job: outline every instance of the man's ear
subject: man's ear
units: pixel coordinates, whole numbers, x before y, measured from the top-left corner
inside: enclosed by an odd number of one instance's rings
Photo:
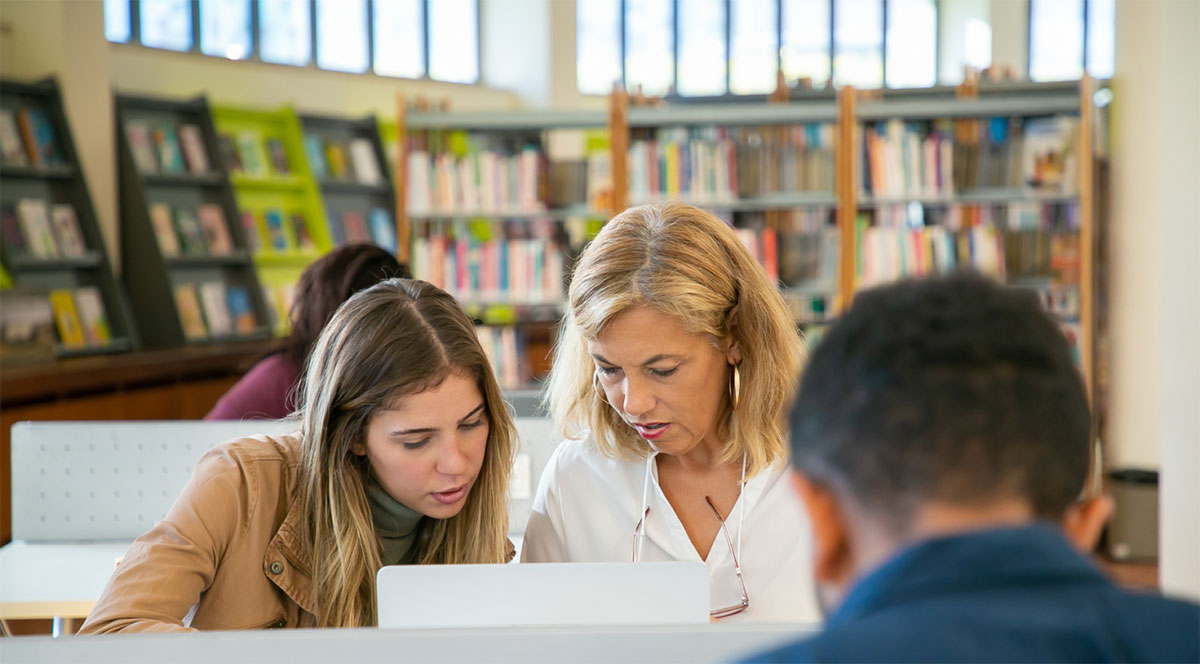
[[[821,583],[843,585],[849,582],[853,575],[853,562],[848,525],[844,512],[837,500],[836,494],[825,485],[813,481],[794,469],[791,473],[792,484],[808,515],[814,541],[813,562],[814,578]]]
[[[1067,537],[1077,549],[1085,553],[1093,551],[1097,543],[1103,528],[1112,514],[1115,504],[1109,495],[1101,495],[1093,498],[1088,498],[1073,504],[1067,508],[1062,519],[1062,528]]]

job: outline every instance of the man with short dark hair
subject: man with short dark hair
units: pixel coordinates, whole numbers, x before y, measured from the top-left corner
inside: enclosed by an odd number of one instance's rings
[[[1200,661],[1200,606],[1117,589],[1087,557],[1112,509],[1109,498],[1083,494],[1089,471],[1090,421],[1086,396],[1063,335],[1029,292],[1006,288],[978,276],[961,274],[898,284],[865,292],[821,340],[804,372],[790,418],[794,484],[810,518],[814,536],[814,571],[820,601],[831,613],[822,633],[762,657],[760,661]]]

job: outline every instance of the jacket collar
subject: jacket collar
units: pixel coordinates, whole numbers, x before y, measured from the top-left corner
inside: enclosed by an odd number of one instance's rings
[[[311,559],[309,548],[301,545],[299,536],[301,521],[304,516],[304,511],[298,500],[293,500],[285,519],[268,545],[263,562],[263,570],[267,577],[305,611],[311,614],[316,614],[311,589]]]
[[[920,598],[925,599],[944,594],[1016,587],[1033,583],[1048,584],[1109,584],[1108,580],[1090,561],[1074,550],[1056,527],[1048,524],[1035,524],[1027,526],[984,531],[922,541],[910,546],[858,581],[828,621],[829,626],[851,621],[868,614]]]

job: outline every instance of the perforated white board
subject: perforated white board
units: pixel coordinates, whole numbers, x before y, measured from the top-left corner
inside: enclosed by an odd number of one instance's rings
[[[552,422],[547,418],[525,418],[519,417],[514,419],[520,441],[512,472],[510,476],[509,509],[510,520],[508,533],[516,539],[523,535],[527,524],[538,482],[543,470],[560,439],[554,435]]]
[[[522,626],[657,625],[702,624],[709,622],[709,571],[703,561],[686,562],[602,563],[548,563],[509,565],[400,565],[381,568],[377,575],[378,627],[411,629]]]
[[[262,434],[277,435],[297,429],[295,422],[284,421],[158,421],[98,422],[18,422],[11,429],[13,540],[46,541],[131,540],[150,529],[164,515],[190,478],[195,464],[206,450],[220,443],[249,435]]]

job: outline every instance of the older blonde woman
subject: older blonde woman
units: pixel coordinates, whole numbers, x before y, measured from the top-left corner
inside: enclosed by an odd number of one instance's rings
[[[523,562],[703,560],[711,570],[711,615],[718,620],[807,621],[818,619],[810,574],[810,537],[805,519],[786,482],[783,418],[802,359],[802,342],[776,288],[726,224],[696,207],[675,203],[630,208],[610,221],[579,258],[569,293],[569,309],[558,338],[548,397],[552,413],[566,441],[560,445],[543,473],[523,545]]]

